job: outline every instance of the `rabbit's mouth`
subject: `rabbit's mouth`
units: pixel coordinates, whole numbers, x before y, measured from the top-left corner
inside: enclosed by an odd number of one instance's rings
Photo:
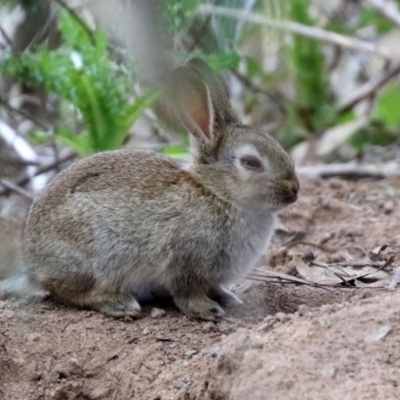
[[[288,205],[293,203],[297,201],[298,195],[300,188],[299,181],[298,183],[297,177],[293,179],[287,180],[279,182],[279,196],[280,200],[284,205]]]
[[[284,197],[284,202],[288,204],[291,204],[297,201],[298,197],[298,193],[293,193],[295,194],[292,194],[288,196]]]

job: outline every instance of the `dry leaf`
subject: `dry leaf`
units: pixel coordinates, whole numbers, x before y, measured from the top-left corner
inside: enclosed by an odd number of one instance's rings
[[[381,253],[389,247],[389,245],[385,244],[384,244],[373,249],[372,251],[368,252],[368,257],[369,257],[371,261],[386,261],[387,257],[387,256]]]
[[[361,265],[342,266],[335,264],[330,265],[320,262],[312,262],[312,265],[309,265],[299,258],[295,256],[294,260],[297,271],[302,277],[312,282],[323,285],[336,285],[347,282],[354,281],[356,286],[364,287],[365,286],[374,287],[388,285],[392,274],[379,268],[367,264],[363,266]]]
[[[333,273],[326,268],[313,266],[312,267],[308,265],[301,259],[297,257],[294,257],[294,261],[296,268],[297,272],[304,278],[312,282],[324,285],[334,285],[342,282],[342,280]]]
[[[367,341],[372,342],[374,342],[382,340],[384,338],[391,332],[392,328],[390,325],[385,325],[380,328],[375,332],[371,334],[367,337]]]

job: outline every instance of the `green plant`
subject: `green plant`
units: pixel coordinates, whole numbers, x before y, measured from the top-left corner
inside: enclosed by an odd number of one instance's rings
[[[296,93],[294,100],[289,103],[288,112],[289,116],[288,125],[284,126],[281,132],[281,136],[286,145],[290,146],[301,140],[301,136],[294,134],[290,127],[295,126],[299,126],[304,131],[304,135],[313,134],[317,133],[320,129],[327,126],[332,121],[333,111],[329,105],[327,91],[328,78],[321,43],[315,40],[299,35],[292,36],[292,43],[285,53],[289,70],[294,80]],[[310,0],[292,0],[290,3],[290,19],[301,24],[309,26],[315,26],[316,22],[310,15],[309,10]]]
[[[130,102],[130,95],[133,85],[133,79],[124,66],[118,64],[111,59],[108,49],[108,43],[105,33],[100,30],[90,33],[69,13],[64,10],[60,12],[58,24],[64,43],[56,50],[50,51],[46,45],[42,45],[34,51],[17,56],[10,52],[0,65],[5,73],[13,76],[28,84],[41,86],[48,91],[57,95],[61,100],[69,102],[80,112],[85,123],[85,130],[78,134],[72,132],[70,128],[64,126],[55,132],[56,138],[73,149],[80,155],[86,155],[100,151],[120,148],[127,136],[129,129],[158,96],[158,92],[148,92]]]

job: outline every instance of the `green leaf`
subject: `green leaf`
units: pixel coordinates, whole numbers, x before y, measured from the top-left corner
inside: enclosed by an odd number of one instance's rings
[[[373,113],[373,117],[377,119],[381,120],[389,127],[397,127],[400,122],[400,85],[397,83],[390,83],[379,95]]]
[[[47,91],[57,95],[60,100],[61,112],[69,117],[64,127],[57,132],[57,139],[81,155],[87,155],[99,151],[114,149],[122,146],[131,126],[153,102],[158,95],[154,91],[139,98],[131,105],[129,101],[134,83],[131,72],[120,62],[114,61],[108,51],[108,42],[105,34],[102,30],[89,31],[67,11],[63,9],[59,14],[58,26],[63,40],[59,48],[50,50],[46,43],[36,47],[33,52],[25,51],[16,57],[10,50],[4,51],[0,61],[0,67],[3,73],[19,79],[27,85],[43,87]],[[45,137],[37,135],[34,139],[44,141]]]
[[[374,25],[378,33],[383,34],[389,33],[395,27],[395,23],[389,20],[379,11],[368,7],[369,8],[363,8],[360,13],[359,20],[359,26]]]
[[[161,3],[164,16],[169,28],[173,32],[178,32],[183,30],[187,28],[189,24],[192,19],[193,13],[198,6],[198,2],[195,0],[182,0],[178,1],[174,0],[162,0]]]
[[[83,48],[91,45],[91,41],[90,36],[86,30],[82,26],[67,10],[61,10],[58,21],[58,26],[62,36],[65,42],[69,45],[74,48]]]
[[[82,73],[83,74],[79,74],[82,86],[86,92],[87,97],[88,101],[88,105],[86,112],[87,122],[91,121],[94,124],[90,127],[89,134],[90,144],[92,148],[98,151],[102,150],[106,150],[102,144],[102,139],[106,138],[109,131],[109,121],[106,120],[99,98],[94,87],[94,83],[86,74]]]
[[[43,144],[49,141],[49,136],[44,132],[37,131],[39,132],[35,132],[29,135],[30,139],[34,141],[35,143],[39,144]]]
[[[186,159],[188,158],[189,154],[186,148],[182,147],[170,146],[166,146],[166,147],[163,152],[163,154],[167,156],[172,158],[181,160]]]
[[[151,92],[147,93],[142,96],[137,98],[134,103],[129,106],[125,109],[123,113],[120,117],[118,123],[118,130],[122,132],[127,132],[129,129],[137,120],[144,112],[147,108],[151,106],[156,99],[161,95],[161,91],[157,91],[155,92]]]
[[[366,128],[361,130],[353,135],[349,139],[349,143],[356,149],[359,154],[363,154],[365,146],[385,146],[393,143],[399,138],[397,134],[387,129],[386,125],[383,125],[381,121],[377,120],[373,120],[370,125]]]
[[[240,61],[240,56],[236,51],[232,51],[227,53],[215,54],[206,54],[196,51],[189,54],[186,58],[198,57],[208,63],[215,71],[219,72],[223,70],[230,69],[237,69],[239,65]]]
[[[339,125],[345,124],[345,123],[353,121],[356,119],[356,115],[355,115],[354,111],[350,110],[352,111],[348,111],[337,117],[336,124]]]
[[[93,153],[93,148],[89,144],[88,140],[83,136],[79,136],[74,134],[65,128],[60,128],[56,133],[56,137],[60,142],[69,147],[79,155],[82,156],[87,156]]]

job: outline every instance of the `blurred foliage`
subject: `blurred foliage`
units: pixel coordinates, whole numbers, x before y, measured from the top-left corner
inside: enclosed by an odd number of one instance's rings
[[[379,34],[385,34],[391,31],[395,26],[394,22],[390,21],[377,10],[369,9],[364,6],[360,12],[359,25],[362,26],[374,25],[376,29]]]
[[[197,57],[202,59],[208,63],[215,71],[220,72],[224,70],[229,69],[236,70],[239,66],[241,59],[237,52],[233,51],[227,53],[219,54],[205,54],[199,51],[195,51],[188,54],[183,54],[183,61],[189,58],[193,57]]]
[[[196,0],[183,0],[179,1],[173,0],[161,0],[162,13],[164,13],[166,22],[169,29],[172,34],[185,30],[189,25],[192,19],[192,13],[196,10],[198,3]]]
[[[388,130],[386,125],[379,121],[373,121],[368,128],[363,129],[353,135],[349,140],[349,142],[354,148],[357,152],[358,155],[362,155],[364,151],[367,146],[386,146],[391,144],[399,138],[398,133]]]
[[[104,32],[100,30],[91,35],[67,11],[60,11],[59,28],[63,41],[62,46],[55,50],[50,51],[46,44],[41,45],[34,51],[15,56],[11,51],[8,57],[1,61],[0,66],[5,73],[18,78],[27,84],[43,86],[47,90],[55,94],[62,100],[66,100],[79,110],[86,125],[86,131],[79,135],[71,131],[68,127],[64,126],[57,130],[55,137],[81,155],[86,155],[100,151],[120,148],[124,142],[132,125],[152,103],[158,94],[151,91],[137,98],[132,102],[128,101],[133,83],[132,78],[125,68],[112,60],[107,52],[108,41]]]
[[[252,123],[274,126],[272,133],[288,148],[309,138],[317,139],[328,129],[360,118],[359,108],[354,107],[343,112],[338,107],[340,100],[332,84],[335,69],[343,68],[343,55],[347,51],[304,36],[279,33],[268,27],[244,23],[241,19],[227,18],[215,15],[205,16],[198,13],[198,6],[204,3],[251,12],[277,19],[285,19],[310,27],[321,28],[349,36],[358,36],[359,31],[367,28],[375,32],[376,37],[384,37],[395,29],[394,24],[378,11],[361,2],[340,1],[324,14],[314,0],[181,0],[163,0],[155,3],[165,22],[157,27],[159,34],[169,38],[168,55],[176,66],[190,57],[202,58],[227,79],[227,86],[231,88],[235,107],[240,114]],[[64,116],[55,132],[56,138],[82,155],[123,146],[132,125],[159,96],[160,91],[148,89],[133,73],[135,65],[129,64],[127,53],[108,40],[105,30],[85,28],[83,14],[79,14],[82,22],[64,9],[58,15],[58,26],[63,42],[56,50],[50,50],[46,43],[17,55],[8,49],[0,60],[0,66],[6,74],[17,78],[28,85],[43,87],[60,99],[60,113]],[[348,142],[361,155],[368,145],[383,146],[399,140],[400,134],[400,87],[395,78],[368,101],[371,126],[354,133]],[[181,145],[164,143],[164,152],[172,157],[186,156],[186,138]],[[369,76],[365,61],[356,77],[358,85],[365,82]],[[160,115],[156,114],[156,128],[168,129]],[[48,136],[37,131],[31,138],[44,142]],[[11,1],[0,0],[0,4],[16,4]],[[72,121],[77,115],[82,124]],[[277,48],[269,54],[269,46]]]
[[[327,97],[328,81],[327,72],[321,43],[317,41],[303,36],[298,35],[293,37],[292,42],[286,52],[286,57],[289,68],[294,80],[296,89],[296,95],[294,101],[289,102],[289,118],[286,124],[281,131],[281,138],[284,144],[289,147],[297,143],[302,138],[299,136],[294,136],[291,132],[290,127],[294,126],[298,126],[304,129],[307,133],[314,134],[328,125],[332,122],[332,113],[329,112],[329,102]],[[310,0],[292,0],[290,4],[290,19],[307,26],[315,26],[316,22],[309,14]]]
[[[398,128],[400,123],[400,112],[399,108],[400,102],[400,84],[396,82],[397,83],[392,83],[386,86],[379,95],[376,104],[373,114],[374,119],[376,119],[380,121],[390,128]]]

